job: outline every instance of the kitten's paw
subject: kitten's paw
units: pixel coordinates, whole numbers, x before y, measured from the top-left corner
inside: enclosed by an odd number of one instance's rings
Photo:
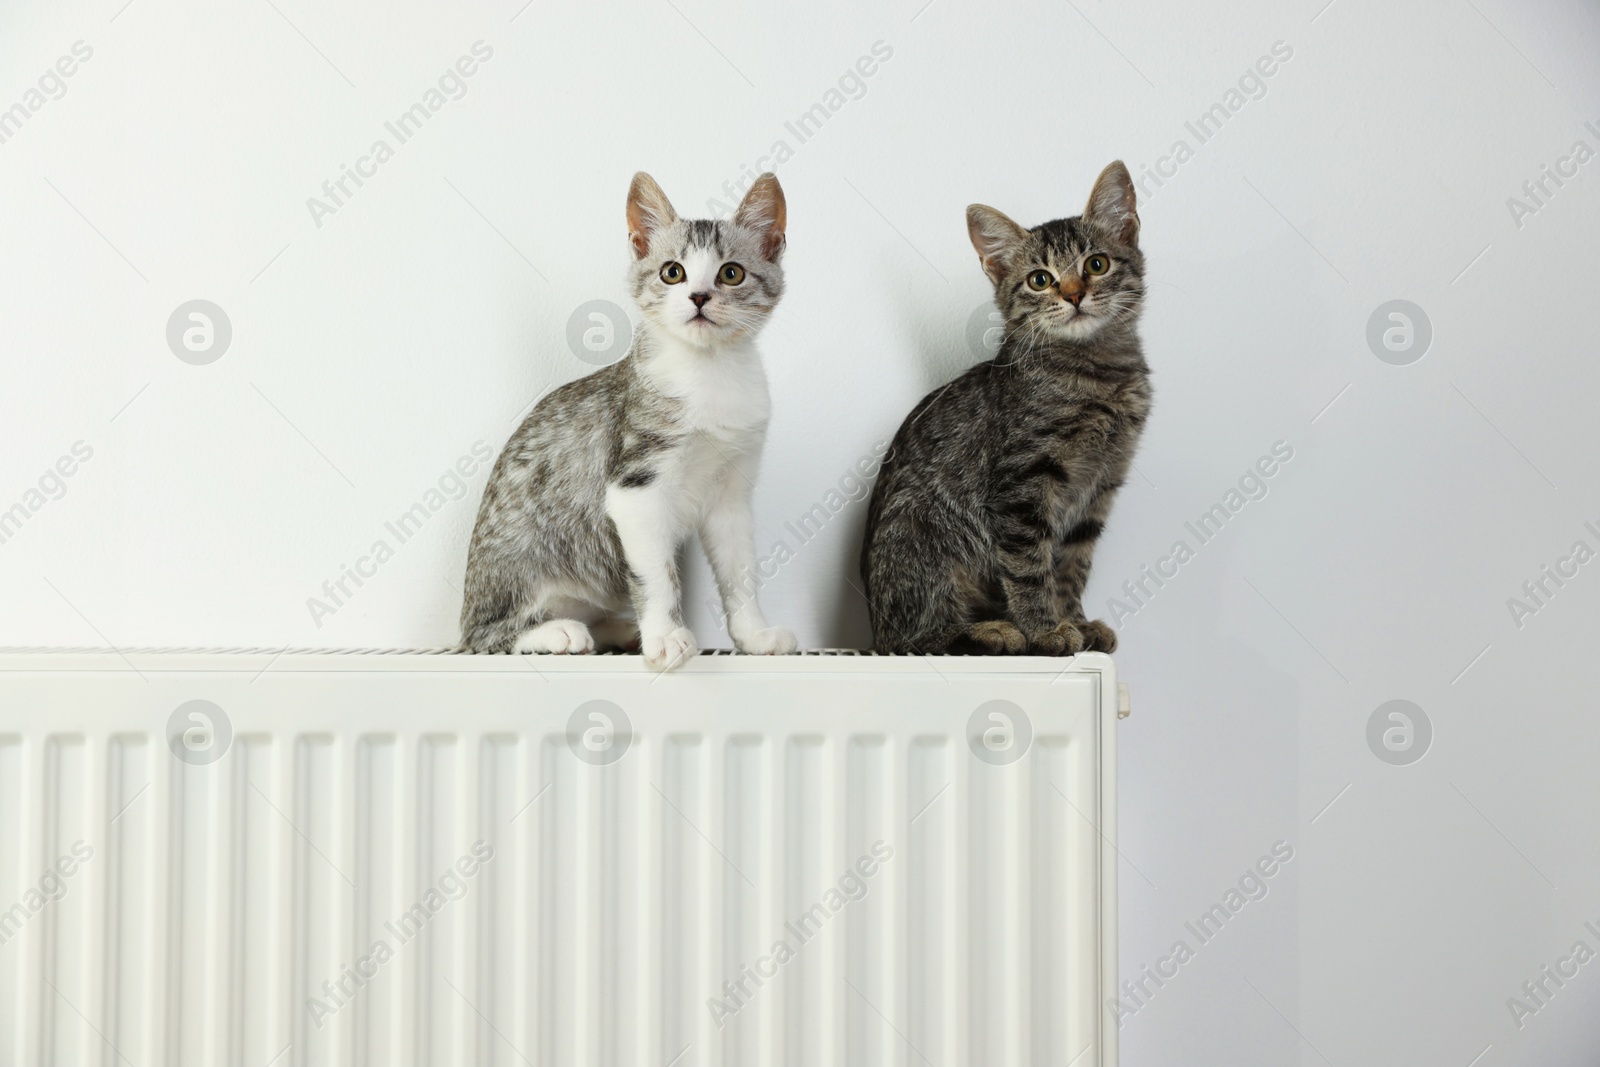
[[[797,649],[797,640],[790,630],[780,626],[766,628],[754,632],[742,640],[736,641],[736,646],[740,652],[757,655],[789,655]]]
[[[1117,646],[1117,637],[1115,631],[1104,622],[1097,619],[1077,624],[1084,637],[1084,651],[1090,651],[1108,653],[1114,652]]]
[[[699,649],[693,633],[685,627],[679,627],[664,634],[645,636],[642,641],[642,655],[650,667],[660,670],[670,670],[680,666],[698,653]]]
[[[593,651],[594,643],[588,627],[583,622],[567,619],[557,619],[547,621],[521,634],[513,647],[513,653],[585,654]]]
[[[1000,620],[992,620],[973,624],[966,633],[965,637],[981,650],[981,654],[996,655],[1013,655],[1022,653],[1029,643],[1023,632],[1011,622]]]
[[[1053,656],[1069,656],[1077,654],[1085,648],[1086,640],[1085,634],[1078,624],[1064,620],[1052,629],[1041,634],[1033,635],[1029,642],[1029,650],[1035,654]]]

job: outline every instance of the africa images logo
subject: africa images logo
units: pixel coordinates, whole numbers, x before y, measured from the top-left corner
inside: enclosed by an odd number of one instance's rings
[[[230,746],[233,735],[230,719],[220,706],[208,700],[191,700],[177,707],[169,717],[166,728],[169,749],[178,760],[193,766],[204,766],[215,762],[223,756]]]
[[[969,716],[965,730],[970,751],[981,761],[992,766],[1004,766],[1017,762],[1027,753],[1033,738],[1031,720],[1023,708],[1011,701],[997,698],[980,705]]]
[[[579,705],[569,716],[566,732],[566,741],[569,749],[580,761],[595,766],[607,766],[620,760],[631,746],[633,735],[630,718],[619,705],[605,699],[594,699]]]

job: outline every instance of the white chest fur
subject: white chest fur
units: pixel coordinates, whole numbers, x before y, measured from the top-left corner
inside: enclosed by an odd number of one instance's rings
[[[684,417],[692,428],[715,439],[742,446],[759,445],[770,417],[771,405],[767,378],[756,346],[748,341],[717,349],[693,347],[665,338],[642,364],[642,373],[654,388],[682,404]]]

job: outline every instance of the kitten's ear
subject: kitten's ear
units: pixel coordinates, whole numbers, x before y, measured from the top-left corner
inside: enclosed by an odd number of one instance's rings
[[[969,235],[986,275],[997,285],[1012,258],[1026,243],[1029,232],[999,211],[981,204],[971,204],[966,211]]]
[[[1103,230],[1115,236],[1125,244],[1133,245],[1137,243],[1140,221],[1137,213],[1135,189],[1130,174],[1122,161],[1118,160],[1108,165],[1097,179],[1084,212],[1084,218]]]
[[[630,186],[627,204],[627,217],[630,239],[637,258],[643,258],[647,253],[651,236],[657,230],[677,220],[678,216],[664,193],[651,176],[642,171],[635,174]]]
[[[763,235],[763,255],[769,260],[776,260],[786,246],[786,200],[777,178],[769,172],[761,175],[753,184],[744,197],[734,215],[734,222],[755,230]]]

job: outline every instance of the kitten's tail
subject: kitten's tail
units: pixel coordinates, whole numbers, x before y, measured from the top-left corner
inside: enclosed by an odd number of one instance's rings
[[[498,609],[495,605],[477,600],[473,596],[469,594],[463,606],[461,625],[462,636],[457,650],[464,653],[508,653],[512,651],[520,634],[531,625],[530,621],[519,617],[514,612]]]

